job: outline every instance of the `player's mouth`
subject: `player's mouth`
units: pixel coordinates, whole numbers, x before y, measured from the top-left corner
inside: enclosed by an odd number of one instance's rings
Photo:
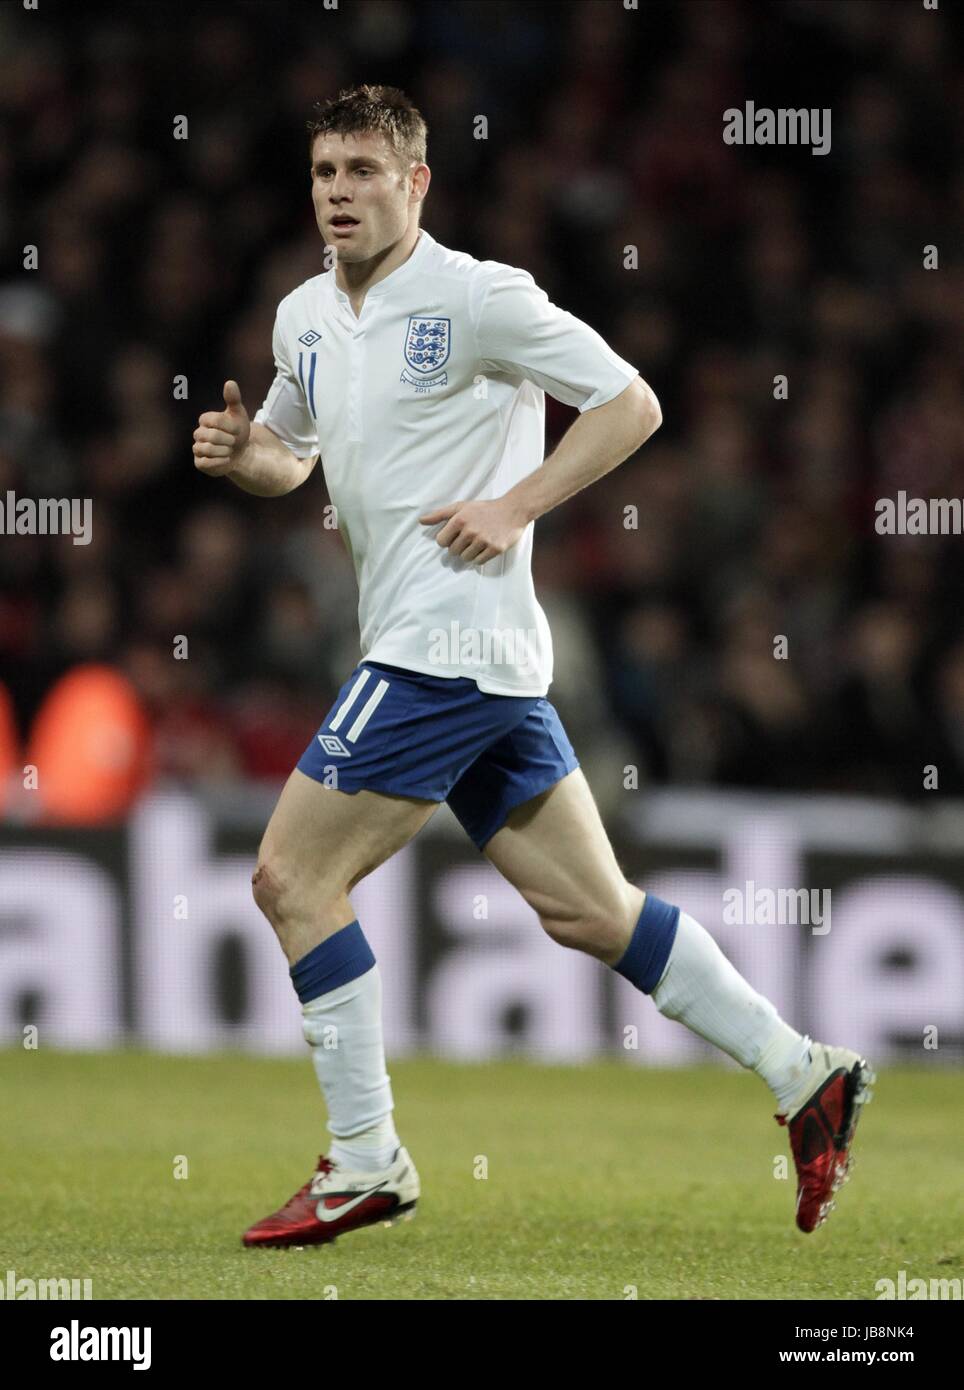
[[[335,232],[345,234],[350,233],[358,224],[358,220],[348,215],[340,214],[330,219],[330,225]]]

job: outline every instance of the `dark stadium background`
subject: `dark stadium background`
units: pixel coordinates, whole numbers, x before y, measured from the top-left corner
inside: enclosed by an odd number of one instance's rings
[[[94,540],[0,535],[0,921],[2,1028],[48,1019],[64,1045],[131,1036],[178,1044],[176,1005],[152,1033],[143,1007],[154,998],[146,959],[175,967],[203,938],[211,946],[210,1024],[198,1003],[184,1045],[299,1046],[278,951],[246,883],[261,830],[285,777],[357,660],[355,577],[336,531],[326,528],[322,471],[285,499],[255,500],[192,466],[192,431],[229,376],[254,412],[272,379],[271,329],[278,300],[323,265],[310,201],[306,124],[314,102],[360,81],[400,84],[428,120],[432,177],[423,224],[442,243],[530,270],[557,303],[591,323],[655,387],[665,422],[651,442],[604,480],[537,522],[535,577],[555,635],[552,693],[629,873],[720,927],[720,884],[834,885],[841,914],[825,938],[789,927],[721,936],[721,945],[801,1026],[854,1029],[852,1045],[920,1055],[922,1026],[942,1027],[943,1061],[964,1038],[964,538],[878,536],[874,503],[903,489],[914,496],[964,498],[964,108],[959,22],[914,0],[343,0],[335,11],[317,3],[42,4],[0,6],[0,497],[91,497]],[[445,1047],[470,1010],[432,1018],[440,960],[465,948],[464,926],[444,918],[438,876],[490,872],[442,813],[396,870],[360,896],[367,931],[387,951],[400,938],[412,954],[402,1015],[386,1021],[389,1044]],[[458,1049],[529,1039],[534,1051],[578,1056],[617,1045],[627,1003],[600,986],[598,1019],[576,1037],[532,1041],[545,955],[492,1005],[491,1039],[459,1037]],[[33,852],[98,866],[117,891],[117,937],[93,951],[78,929],[58,944],[56,874],[36,874]],[[752,99],[759,108],[832,108],[832,149],[825,157],[805,147],[724,144],[723,110]],[[85,705],[68,720],[64,676],[115,672],[126,694],[124,742],[111,722],[111,705]],[[169,919],[171,892],[191,897],[193,915],[183,946],[167,936],[168,957],[149,922]],[[817,1013],[819,970],[844,971],[858,992]],[[533,936],[528,917],[488,930],[489,961]],[[848,883],[876,885],[858,924],[845,916]],[[62,963],[100,976],[81,1010]],[[548,447],[575,413],[547,399]],[[115,930],[107,911],[90,909],[91,942]],[[651,1053],[683,1032],[655,1018]],[[202,843],[195,880],[179,825]],[[68,809],[54,804],[57,774],[74,781]],[[99,743],[86,710],[108,711]],[[251,1003],[261,988],[277,991],[260,1015]],[[939,270],[924,269],[924,247],[939,248]],[[174,139],[174,118],[188,117],[188,140]],[[788,399],[774,399],[774,377],[788,377]],[[92,762],[111,784],[98,801]],[[25,785],[23,767],[38,764],[40,785]],[[625,247],[638,248],[638,269],[624,268]],[[476,116],[488,119],[488,139],[474,139]],[[625,529],[624,509],[635,506],[638,530]]]
[[[270,329],[278,298],[322,266],[308,188],[305,123],[313,101],[357,80],[389,81],[409,90],[429,120],[433,181],[423,223],[443,243],[528,268],[556,302],[592,323],[655,387],[665,414],[659,436],[607,480],[538,522],[535,578],[557,636],[555,702],[583,751],[604,734],[652,781],[922,794],[922,764],[939,763],[942,791],[964,790],[964,633],[961,538],[879,538],[873,502],[904,488],[917,495],[964,496],[962,83],[948,14],[903,1],[640,4],[447,3],[95,5],[45,3],[35,15],[0,11],[0,495],[92,497],[94,542],[77,548],[56,537],[4,537],[0,550],[0,668],[23,736],[55,679],[79,662],[106,661],[131,676],[147,705],[156,737],[156,776],[184,783],[282,778],[305,745],[357,655],[353,578],[336,533],[318,528],[326,497],[320,472],[302,493],[262,502],[194,474],[189,445],[199,411],[217,407],[224,378],[236,376],[252,414],[271,380]],[[759,105],[833,108],[832,153],[724,145],[721,111],[750,97]],[[548,401],[550,445],[575,414]],[[39,274],[19,268],[25,243],[40,247]],[[190,660],[171,660],[172,633],[190,636]],[[788,636],[790,660],[773,660],[773,634]],[[639,506],[639,531],[622,528],[624,504]],[[922,270],[927,243],[939,245],[940,270]],[[789,400],[773,400],[774,374],[789,376]],[[189,116],[189,139],[173,139],[174,115]],[[626,245],[639,247],[639,269],[622,268]],[[188,377],[188,400],[171,399],[178,374]],[[475,115],[488,117],[488,140],[473,139]]]

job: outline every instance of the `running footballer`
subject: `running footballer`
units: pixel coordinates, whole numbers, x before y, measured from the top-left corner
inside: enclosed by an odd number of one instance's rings
[[[286,1204],[243,1234],[246,1246],[303,1246],[413,1213],[421,1191],[415,1163],[399,1139],[382,1041],[380,972],[348,896],[359,881],[405,845],[445,800],[477,848],[522,895],[554,942],[593,955],[651,997],[655,1006],[757,1073],[775,1095],[778,1121],[787,1124],[797,1171],[797,1226],[808,1232],[823,1222],[848,1174],[852,1137],[873,1076],[864,1058],[799,1034],[744,980],[693,916],[625,880],[574,751],[547,694],[552,678],[552,638],[530,577],[534,522],[638,451],[662,421],[654,391],[589,326],[552,304],[527,271],[442,246],[420,224],[429,185],[425,120],[398,89],[363,85],[319,106],[310,127],[310,184],[318,229],[335,262],[281,300],[272,337],[276,375],[262,407],[250,420],[234,380],[224,386],[224,409],[201,414],[193,449],[197,469],[264,498],[282,495],[306,483],[319,461],[358,580],[361,664],[351,673],[280,795],[262,842],[252,890],[285,952],[328,1117],[331,1144],[312,1177]],[[544,459],[544,392],[580,411],[553,453]]]

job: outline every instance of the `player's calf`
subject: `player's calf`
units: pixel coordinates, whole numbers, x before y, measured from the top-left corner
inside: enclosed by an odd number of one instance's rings
[[[642,908],[644,895],[638,888],[624,880],[615,886],[604,901],[591,904],[576,904],[563,913],[556,909],[554,913],[540,912],[539,919],[543,929],[557,944],[592,955],[606,964],[612,965],[624,955]]]

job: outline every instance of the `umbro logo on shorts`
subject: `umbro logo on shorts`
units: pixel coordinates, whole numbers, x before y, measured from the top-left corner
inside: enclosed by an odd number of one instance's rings
[[[326,754],[333,756],[350,757],[350,752],[336,735],[328,734],[318,734],[318,740]]]

